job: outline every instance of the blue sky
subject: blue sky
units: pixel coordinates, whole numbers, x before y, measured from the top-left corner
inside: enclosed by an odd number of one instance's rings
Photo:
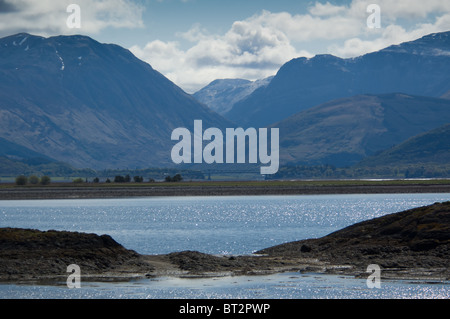
[[[225,33],[235,21],[243,20],[264,10],[275,12],[280,12],[285,11],[293,13],[301,13],[305,11],[309,2],[305,1],[280,0],[276,1],[270,0],[189,0],[185,1],[177,0],[154,0],[138,2],[144,5],[143,19],[145,22],[145,29],[139,32],[140,37],[133,37],[134,41],[139,41],[161,39],[173,39],[177,33],[187,31],[195,25],[198,24],[212,33]]]
[[[263,78],[275,74],[281,65],[293,58],[301,56],[311,57],[317,54],[332,54],[342,57],[352,57],[375,51],[390,45],[413,40],[430,33],[450,31],[450,0],[348,0],[344,1],[240,0],[25,0],[0,0],[0,36],[23,32],[46,36],[65,34],[83,34],[105,43],[115,43],[129,49],[138,57],[147,62],[189,93],[194,92],[217,78],[243,78],[251,80]],[[66,21],[70,14],[65,10],[70,3],[78,4],[80,8],[81,28],[68,28]],[[366,10],[370,4],[377,4],[380,9],[381,28],[368,28],[367,19],[371,13]]]

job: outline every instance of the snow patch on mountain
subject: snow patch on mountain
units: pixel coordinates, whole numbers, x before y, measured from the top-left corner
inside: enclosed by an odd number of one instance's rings
[[[231,110],[234,104],[244,99],[259,88],[267,86],[269,84],[273,77],[269,77],[261,80],[252,81],[241,79],[219,79],[212,82],[204,88],[193,94],[196,99],[218,113],[222,115]]]
[[[59,59],[61,63],[61,67],[60,70],[63,71],[64,71],[65,67],[65,65],[62,57],[60,56],[58,51],[56,50],[55,52]]]

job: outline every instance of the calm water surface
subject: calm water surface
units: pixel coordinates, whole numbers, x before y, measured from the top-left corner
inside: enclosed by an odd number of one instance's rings
[[[384,194],[380,195],[254,196],[206,197],[176,197],[121,199],[1,201],[0,206],[0,227],[19,227],[46,230],[65,230],[110,235],[121,244],[142,254],[159,254],[187,250],[194,250],[214,254],[248,254],[260,249],[286,242],[323,236],[357,222],[412,208],[450,200],[450,194]],[[257,277],[230,277],[210,279],[185,279],[165,278],[111,284],[97,283],[83,283],[82,289],[70,290],[66,287],[7,285],[0,285],[0,298],[312,298],[450,298],[449,284],[422,284],[399,281],[385,282],[381,289],[368,289],[364,280],[336,276],[302,275],[297,273]]]

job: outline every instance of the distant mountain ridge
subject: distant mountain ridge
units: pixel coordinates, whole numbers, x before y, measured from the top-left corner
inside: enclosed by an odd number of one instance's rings
[[[82,168],[142,168],[172,165],[170,154],[172,129],[179,127],[192,127],[195,119],[202,119],[205,126],[228,127],[229,122],[196,100],[147,64],[138,59],[129,51],[117,45],[100,43],[86,36],[60,36],[45,38],[23,33],[0,39],[0,138],[51,158]]]
[[[35,158],[43,158],[48,160],[52,160],[52,159],[42,154],[33,151],[27,148],[12,142],[6,140],[0,137],[0,157],[4,157],[21,160],[25,159],[27,160]]]
[[[154,167],[172,167],[171,148],[176,142],[171,141],[172,129],[186,127],[192,131],[194,120],[202,120],[204,130],[208,127],[276,127],[280,129],[280,153],[282,165],[332,165],[342,167],[355,165],[365,158],[377,155],[384,156],[370,159],[378,163],[389,161],[402,156],[402,152],[414,151],[418,158],[426,159],[425,152],[432,146],[431,137],[445,144],[446,131],[437,131],[427,137],[422,154],[419,143],[405,144],[408,140],[450,123],[450,32],[430,34],[418,40],[394,46],[353,59],[343,59],[329,55],[319,55],[311,59],[299,58],[286,63],[274,77],[254,82],[236,79],[214,81],[193,96],[186,93],[146,63],[136,58],[130,51],[113,44],[103,44],[82,35],[44,38],[23,33],[0,39],[0,156],[5,164],[16,159],[20,162],[40,158],[52,162],[64,162],[76,168],[109,169],[136,169]],[[215,170],[220,164],[207,168]],[[212,110],[224,113],[225,118]],[[232,109],[225,113],[232,104]]]
[[[273,77],[269,77],[260,80],[252,81],[241,79],[219,79],[212,82],[197,92],[193,94],[194,98],[205,104],[213,110],[222,115],[230,111],[235,104],[248,96],[256,90],[269,84]]]
[[[421,96],[440,97],[450,90],[450,32],[442,32],[428,35],[420,39],[394,46],[355,58],[344,59],[330,55],[318,55],[312,58],[300,58],[294,59],[283,65],[267,87],[259,89],[244,99],[236,103],[230,111],[223,116],[243,126],[254,127],[263,127],[274,123],[306,109],[335,99],[349,97],[361,94],[384,94],[398,92]]]
[[[361,167],[368,166],[373,167],[373,166],[402,165],[417,165],[421,164],[450,165],[450,123],[440,127],[413,137],[402,143],[373,156],[366,158],[357,165]]]
[[[344,167],[354,165],[366,157],[385,150],[403,142],[411,137],[431,130],[450,122],[450,100],[394,93],[381,95],[362,95],[334,100],[300,112],[272,125],[280,129],[280,160],[282,164],[320,165],[327,164]]]

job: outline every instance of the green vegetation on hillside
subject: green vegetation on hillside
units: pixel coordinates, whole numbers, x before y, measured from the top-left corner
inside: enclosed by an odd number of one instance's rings
[[[66,163],[53,161],[44,159],[14,159],[6,157],[0,157],[0,176],[5,177],[14,177],[20,175],[30,176],[32,175],[41,176],[45,175],[55,177],[62,177],[66,176],[69,177],[86,176],[88,177],[95,176],[95,171],[91,169],[77,169]]]
[[[405,165],[391,165],[372,167],[359,167],[337,168],[331,165],[311,166],[284,166],[280,168],[277,174],[273,175],[267,175],[266,179],[348,179],[392,178],[392,179],[415,178],[450,178],[450,163],[441,165],[427,164]]]
[[[432,173],[443,172],[436,167],[443,166],[448,166],[450,162],[450,124],[447,124],[431,131],[415,136],[395,146],[376,155],[366,158],[359,163],[356,167],[364,167],[401,166],[413,165],[415,163],[426,163],[425,170],[428,170],[428,174]]]

